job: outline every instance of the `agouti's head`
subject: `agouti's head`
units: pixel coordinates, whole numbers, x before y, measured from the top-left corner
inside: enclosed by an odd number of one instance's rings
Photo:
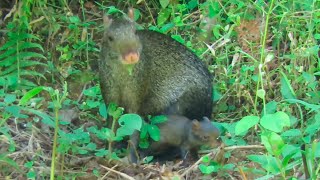
[[[122,64],[135,64],[139,61],[142,48],[139,38],[136,34],[136,29],[133,21],[124,18],[120,19],[111,19],[106,16],[103,17],[105,30],[102,45],[108,47],[108,53],[112,53],[114,55],[118,56],[118,58]],[[133,13],[131,16],[129,10],[129,17],[133,16]]]
[[[197,119],[192,120],[191,135],[190,133],[189,138],[190,144],[194,147],[195,147],[203,145],[208,145],[212,147],[218,146],[217,145],[217,138],[218,138],[220,134],[219,129],[215,127],[207,117],[204,117],[202,121],[195,120]]]

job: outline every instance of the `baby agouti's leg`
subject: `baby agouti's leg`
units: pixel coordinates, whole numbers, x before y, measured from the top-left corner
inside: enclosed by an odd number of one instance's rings
[[[138,163],[139,160],[140,162],[139,157],[138,149],[139,143],[139,133],[136,131],[131,135],[130,140],[130,148],[129,161],[132,163]]]
[[[182,147],[180,149],[180,158],[184,160],[187,158],[189,150]]]

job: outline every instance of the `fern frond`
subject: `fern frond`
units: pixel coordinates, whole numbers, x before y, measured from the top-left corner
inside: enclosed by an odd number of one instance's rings
[[[40,73],[35,71],[27,71],[23,70],[21,73],[21,75],[30,76],[38,76],[42,78],[46,79],[43,74]]]
[[[45,64],[40,62],[34,61],[23,60],[25,61],[21,62],[20,67],[21,68],[23,68],[33,66],[39,65],[46,66]],[[0,76],[4,76],[9,74],[17,70],[17,67],[15,66],[10,66],[10,67],[1,72],[0,71]]]
[[[15,48],[11,48],[7,50],[2,54],[0,54],[0,60],[9,56],[15,53],[16,53],[16,49]]]
[[[24,42],[20,43],[18,47],[20,50],[20,51],[23,50],[32,48],[36,48],[42,50],[40,51],[44,52],[44,50],[40,44],[29,42]]]
[[[32,58],[41,58],[46,59],[46,57],[41,54],[34,52],[20,52],[17,56],[17,54],[13,56],[10,56],[0,62],[0,66],[5,67],[11,66],[11,65],[15,63],[17,59],[24,60],[26,60]]]

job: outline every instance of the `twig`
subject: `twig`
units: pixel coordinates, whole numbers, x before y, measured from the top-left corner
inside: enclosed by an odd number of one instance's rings
[[[231,151],[229,150],[242,149],[265,149],[265,147],[260,145],[247,145],[245,146],[235,146],[225,147],[224,150],[228,150]],[[200,151],[201,154],[204,154],[212,152],[214,150],[210,149],[212,150],[208,150]]]
[[[239,170],[240,175],[241,175],[243,180],[247,180],[247,178],[243,170],[240,166],[237,166],[237,167]]]
[[[245,146],[233,146],[223,148],[226,150],[244,149],[265,149],[265,147],[261,145],[247,145]]]
[[[181,177],[184,177],[186,175],[199,164],[202,162],[203,158],[204,157],[206,157],[204,156],[202,156],[199,160],[190,167],[183,173],[182,173]],[[210,153],[206,155],[206,156],[210,156],[214,153],[216,152],[210,152]]]
[[[124,178],[131,180],[136,180],[130,176],[126,174],[115,170],[102,165],[100,165],[101,167],[107,170],[115,173],[123,177]]]

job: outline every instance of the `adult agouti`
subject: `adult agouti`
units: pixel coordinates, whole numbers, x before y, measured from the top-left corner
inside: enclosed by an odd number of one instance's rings
[[[131,137],[132,146],[130,150],[130,162],[136,163],[138,158],[137,157],[138,153],[141,159],[147,156],[153,155],[155,156],[160,155],[164,153],[169,153],[172,157],[175,148],[179,148],[179,154],[182,159],[185,159],[188,152],[191,151],[192,156],[196,153],[200,146],[204,145],[208,145],[212,147],[217,145],[217,139],[219,136],[219,131],[211,122],[206,116],[200,121],[195,119],[191,120],[183,116],[169,115],[167,121],[158,125],[160,132],[160,141],[153,141],[147,149],[142,149],[138,147],[139,141],[139,133],[135,132]]]
[[[212,84],[211,76],[206,66],[197,56],[184,46],[171,38],[160,33],[148,30],[136,30],[134,22],[128,19],[123,18],[115,19],[104,17],[105,30],[101,48],[99,68],[100,81],[101,91],[106,104],[113,102],[124,108],[129,113],[136,113],[142,116],[150,115],[169,114],[183,115],[191,119],[205,117],[203,116],[211,117],[212,109]]]

